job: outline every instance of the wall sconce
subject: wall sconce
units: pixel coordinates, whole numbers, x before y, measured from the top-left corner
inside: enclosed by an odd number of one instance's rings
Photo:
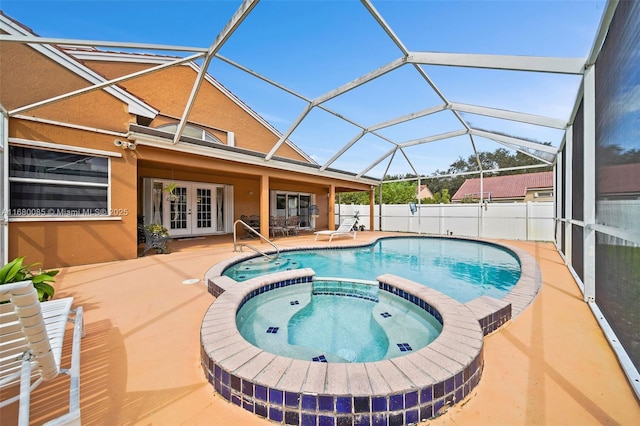
[[[117,146],[121,147],[124,149],[135,150],[137,147],[138,146],[134,143],[129,141],[115,140],[114,141],[114,145]]]
[[[252,195],[255,193],[252,191],[248,191],[248,195]]]

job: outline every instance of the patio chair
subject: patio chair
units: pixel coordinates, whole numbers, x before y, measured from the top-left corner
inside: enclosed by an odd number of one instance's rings
[[[318,236],[323,235],[329,236],[329,242],[331,242],[334,236],[352,236],[354,240],[356,237],[356,230],[353,229],[356,223],[356,218],[347,218],[342,221],[342,222],[336,231],[329,230],[317,231],[314,234],[316,235],[315,239],[317,242]]]
[[[270,219],[270,233],[272,237],[276,237],[276,233],[280,233],[284,237],[287,232],[285,225],[286,225],[284,216],[272,216]]]
[[[152,233],[144,226],[139,227],[143,230],[145,238],[145,247],[141,256],[145,256],[146,252],[152,249],[156,249],[156,251],[160,251],[165,254],[169,252],[167,244],[171,242],[172,238],[168,236],[162,236]]]
[[[71,310],[73,298],[56,299],[42,303],[38,301],[38,294],[31,281],[20,282],[0,285],[0,343],[0,387],[3,391],[4,400],[0,401],[0,408],[19,400],[18,425],[23,426],[29,425],[29,407],[31,392],[44,381],[52,379],[63,373],[70,376],[70,401],[68,413],[46,424],[51,425],[80,424],[79,386],[80,360],[80,338],[84,333],[82,306]],[[71,362],[70,369],[61,369],[61,355],[67,320],[75,323],[73,332]],[[68,318],[72,312],[76,312],[73,319]],[[15,390],[4,390],[11,387]]]
[[[287,234],[292,235],[290,234],[297,235],[298,235],[299,228],[299,224],[300,220],[299,216],[291,216],[286,219],[286,223],[285,227]]]

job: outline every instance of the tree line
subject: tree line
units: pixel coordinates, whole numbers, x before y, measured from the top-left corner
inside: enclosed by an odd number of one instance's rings
[[[492,170],[500,168],[507,168],[539,164],[539,161],[528,155],[518,152],[512,153],[504,148],[499,148],[492,152],[478,152],[478,158],[473,154],[466,158],[460,157],[450,165],[447,170],[436,170],[435,175],[448,175],[467,172],[478,171],[478,159],[484,170]],[[382,204],[406,204],[418,201],[417,176],[413,174],[389,175],[384,177],[384,181],[393,181],[382,184]],[[467,178],[477,177],[477,175],[450,176],[422,178],[420,184],[426,184],[434,196],[420,200],[420,204],[446,204],[450,203],[451,198]],[[341,204],[350,204],[369,205],[369,192],[349,192],[338,194],[336,201]],[[552,165],[548,167],[514,170],[508,170],[492,174],[495,176],[528,173],[552,170]],[[379,196],[376,191],[374,203],[379,204]]]

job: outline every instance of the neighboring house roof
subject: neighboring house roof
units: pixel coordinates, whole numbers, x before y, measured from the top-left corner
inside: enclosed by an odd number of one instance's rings
[[[615,194],[640,194],[640,163],[633,163],[629,164],[624,164],[600,167],[597,173],[597,190],[600,195]]]
[[[433,194],[426,184],[421,184],[418,190],[418,198],[420,199],[429,198],[433,198]]]
[[[501,199],[504,198],[524,198],[528,190],[537,189],[546,189],[553,188],[553,172],[547,172],[529,173],[514,175],[487,177],[483,178],[483,198]],[[481,191],[480,186],[480,178],[475,178],[471,179],[467,179],[454,195],[451,201],[459,201],[468,196],[478,197]]]

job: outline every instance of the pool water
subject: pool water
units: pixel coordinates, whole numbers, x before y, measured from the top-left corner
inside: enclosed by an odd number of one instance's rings
[[[249,299],[236,314],[236,322],[241,335],[252,344],[272,353],[293,358],[323,362],[369,362],[393,358],[424,347],[436,338],[442,330],[442,325],[431,315],[416,305],[387,292],[379,292],[377,283],[363,283],[321,280],[272,290]]]
[[[463,303],[484,295],[502,299],[520,278],[520,265],[516,256],[508,250],[491,244],[474,241],[439,238],[415,237],[381,238],[370,246],[351,248],[337,248],[287,251],[282,253],[278,259],[271,261],[264,258],[255,258],[238,263],[225,270],[224,274],[237,281],[244,281],[257,276],[273,272],[303,268],[312,268],[317,276],[374,280],[382,274],[391,273],[431,287]]]

